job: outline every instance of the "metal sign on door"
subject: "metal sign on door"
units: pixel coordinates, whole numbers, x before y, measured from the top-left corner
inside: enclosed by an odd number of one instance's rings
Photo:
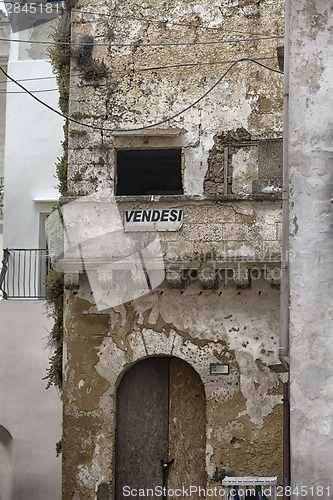
[[[191,486],[205,487],[206,476],[205,469],[205,401],[204,389],[199,376],[191,366],[177,358],[155,357],[138,362],[124,375],[117,392],[116,462],[116,499],[137,498],[140,491],[150,490],[149,498],[161,500],[164,496],[158,494],[164,486],[167,489],[189,488]]]

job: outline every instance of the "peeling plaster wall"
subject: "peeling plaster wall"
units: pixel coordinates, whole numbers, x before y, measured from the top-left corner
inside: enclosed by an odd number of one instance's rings
[[[72,275],[66,297],[65,324],[66,329],[64,367],[64,441],[63,498],[94,498],[100,484],[108,484],[111,497],[114,486],[114,442],[116,389],[123,374],[133,363],[148,356],[160,355],[175,356],[187,361],[199,373],[206,391],[207,444],[206,453],[207,484],[215,485],[214,479],[224,470],[237,475],[278,475],[281,482],[282,452],[282,378],[269,370],[268,365],[278,363],[279,271],[281,205],[278,201],[216,203],[201,200],[183,201],[176,204],[184,210],[184,222],[181,231],[173,233],[159,233],[166,263],[167,279],[151,293],[121,306],[104,310],[95,305],[96,283],[102,289],[101,304],[107,303],[108,295],[118,283],[102,272],[90,286],[87,278],[91,279],[90,270],[96,269],[96,260],[113,248],[112,241],[104,238],[87,247],[85,264],[87,274]],[[102,230],[110,219],[103,206],[93,211],[94,202],[83,197],[78,202],[70,220],[73,226],[68,228],[78,241],[93,242],[94,229],[98,223]],[[166,201],[152,203],[124,200],[118,205],[121,213],[125,208],[155,207],[162,208],[169,205]],[[232,371],[228,377],[209,376],[210,363],[229,363]],[[205,254],[213,249],[215,253],[207,262],[194,260],[197,254]],[[184,279],[173,281],[168,275],[169,270],[175,273],[185,271]],[[215,266],[221,273],[215,282],[210,283],[210,269]],[[208,271],[208,277],[201,278],[201,271]],[[71,253],[71,262],[79,256]],[[192,268],[190,278],[185,274]]]
[[[207,484],[216,485],[224,471],[236,475],[277,475],[282,483],[282,376],[270,372],[268,365],[278,363],[279,280],[281,223],[281,205],[278,182],[280,174],[274,146],[281,139],[282,76],[244,61],[236,66],[212,93],[188,112],[153,130],[127,134],[93,131],[71,123],[69,130],[69,195],[81,194],[68,222],[75,241],[85,242],[85,272],[73,272],[70,261],[78,263],[81,257],[74,245],[66,250],[68,259],[65,280],[67,284],[65,312],[63,498],[89,499],[113,497],[114,484],[115,391],[125,371],[137,361],[155,355],[176,356],[188,362],[200,375],[206,394],[206,462]],[[173,2],[124,3],[96,1],[93,8],[111,14],[101,17],[80,13],[80,7],[72,11],[72,40],[80,42],[89,32],[96,42],[138,43],[136,47],[94,47],[90,63],[96,72],[104,60],[108,74],[99,81],[85,79],[78,54],[73,53],[70,113],[73,118],[96,125],[113,128],[131,128],[154,123],[175,113],[196,100],[215,83],[229,64],[157,69],[161,66],[199,62],[233,61],[243,57],[269,57],[264,62],[277,70],[276,47],[282,43],[280,39],[229,44],[185,47],[140,47],[139,43],[194,40],[217,40],[268,34],[284,34],[283,2],[261,1],[201,2],[177,0]],[[112,277],[98,268],[97,260],[111,258],[112,234],[92,240],[98,226],[102,234],[110,219],[102,202],[98,209],[96,201],[109,200],[115,189],[117,149],[181,148],[183,153],[182,171],[184,196],[115,197],[121,222],[124,210],[173,207],[184,209],[184,221],[180,232],[158,233],[165,263],[176,264],[176,277],[167,271],[165,280],[149,294],[116,307],[102,310],[94,301],[87,274],[91,270],[105,297],[112,292]],[[229,151],[227,196],[223,195],[224,143],[249,141],[244,147],[237,143]],[[213,362],[230,364],[230,376],[210,376],[209,367]],[[92,3],[87,0],[80,2],[83,11],[92,10]],[[215,279],[214,268],[224,270],[223,278]],[[140,21],[138,11],[151,21]],[[199,272],[189,277],[192,266]],[[208,267],[208,276],[201,276]],[[270,188],[271,179],[277,182]]]
[[[330,3],[315,0],[309,1],[296,0],[291,2],[290,86],[289,147],[290,191],[290,244],[291,252],[290,277],[291,289],[290,332],[291,380],[291,449],[292,477],[294,485],[305,485],[308,490],[307,498],[313,498],[309,488],[319,486],[331,488],[329,495],[325,489],[323,498],[331,498],[333,487],[331,469],[333,457],[332,402],[332,358],[333,354],[332,333],[333,314],[332,309],[333,258],[332,253],[333,215],[331,199],[333,191],[332,162],[333,139],[332,132],[333,128],[332,117],[333,101],[331,89],[332,81],[332,35],[333,9]]]
[[[71,92],[70,105],[71,116],[87,123],[112,128],[133,128],[155,123],[176,113],[195,101],[209,89],[230,66],[230,62],[243,58],[266,58],[262,62],[277,70],[276,46],[281,45],[281,38],[271,40],[182,47],[94,47],[90,61],[93,67],[90,82],[82,77],[83,71],[74,48],[72,63],[72,84],[77,84]],[[101,0],[92,4],[86,0],[80,4],[83,11],[103,11],[111,16],[90,16],[76,8],[72,13],[72,42],[82,42],[86,34],[91,34],[96,43],[155,43],[246,38],[252,38],[257,35],[281,35],[284,31],[284,2],[258,1],[221,3],[206,0],[202,2],[180,0],[161,3],[156,1],[145,4],[122,3],[120,11],[116,0],[106,3]],[[188,195],[203,194],[203,183],[207,171],[209,154],[214,145],[214,136],[229,132],[233,134],[238,129],[244,129],[251,140],[281,138],[282,75],[266,70],[251,62],[241,62],[233,68],[217,87],[200,103],[175,119],[158,127],[164,129],[171,127],[183,130],[179,140],[185,154],[184,193]],[[69,191],[74,193],[94,191],[107,183],[113,190],[115,179],[115,149],[127,147],[128,138],[91,130],[71,123],[69,138],[69,160],[70,164]],[[107,77],[97,80],[98,65],[102,60],[107,65]],[[161,147],[148,131],[144,147]],[[199,66],[171,67],[194,62],[223,63]],[[154,20],[144,22],[138,19],[138,7],[144,17]],[[163,23],[155,23],[158,18]]]
[[[235,475],[278,474],[281,480],[282,452],[281,419],[281,378],[269,370],[267,365],[277,361],[279,301],[279,290],[273,290],[263,279],[253,283],[251,288],[240,291],[233,285],[224,284],[216,291],[204,290],[195,282],[185,290],[170,290],[166,284],[151,294],[124,305],[99,313],[91,299],[90,289],[82,278],[78,294],[67,293],[66,340],[64,407],[64,497],[93,499],[100,483],[105,482],[113,488],[115,390],[124,372],[135,362],[148,356],[159,355],[175,356],[188,362],[199,374],[205,387],[207,410],[207,464],[208,484],[214,486],[215,469],[233,471]],[[229,363],[230,376],[211,376],[209,370],[210,363]]]
[[[262,261],[279,260],[281,252],[281,228],[282,224],[281,203],[280,199],[256,201],[237,200],[211,201],[207,199],[180,197],[160,197],[151,202],[148,197],[142,197],[142,200],[129,197],[117,198],[117,202],[112,203],[106,198],[103,202],[95,196],[79,197],[64,208],[67,230],[70,235],[70,243],[65,255],[69,259],[79,259],[83,251],[86,263],[91,259],[115,257],[118,248],[113,245],[115,236],[123,229],[124,212],[134,210],[168,209],[173,208],[183,210],[183,224],[179,231],[152,233],[152,240],[158,235],[164,258],[169,261],[183,259],[190,261],[199,259],[199,254],[213,253],[216,259],[251,261]],[[135,233],[121,233],[128,241],[127,246],[133,245],[139,234]],[[72,244],[79,241],[80,246]]]

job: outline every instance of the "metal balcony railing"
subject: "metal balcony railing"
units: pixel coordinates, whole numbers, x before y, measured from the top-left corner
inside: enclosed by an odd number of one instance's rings
[[[4,181],[4,177],[0,177],[0,216],[4,215],[3,214],[3,199]]]
[[[45,281],[48,270],[51,266],[51,261],[48,249],[5,249],[0,277],[0,288],[4,299],[45,299]]]

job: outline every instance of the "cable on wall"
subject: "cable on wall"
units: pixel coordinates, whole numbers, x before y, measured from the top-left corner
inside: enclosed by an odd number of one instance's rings
[[[135,43],[97,43],[93,42],[89,43],[77,42],[65,42],[29,40],[23,39],[14,39],[0,38],[0,41],[19,43],[39,44],[52,45],[80,46],[113,47],[133,47],[137,48],[144,47],[159,47],[182,46],[191,46],[212,45],[217,44],[238,43],[265,40],[271,40],[284,38],[284,35],[274,35],[270,36],[224,40],[216,40],[192,42],[169,42],[143,43],[139,42]]]
[[[143,72],[150,71],[155,71],[167,69],[172,69],[186,67],[191,67],[217,65],[221,65],[230,64],[236,62],[235,60],[230,60],[226,61],[216,61],[212,62],[192,63],[187,63],[170,65],[131,69],[131,70],[112,74],[111,79],[114,77],[119,77]],[[96,81],[92,82],[86,83],[79,88],[95,86],[97,82],[99,87],[108,87],[109,83],[103,84]],[[32,90],[29,92],[35,93],[55,91],[59,90],[58,86],[57,88]],[[0,90],[0,95],[1,93],[12,94],[23,94],[27,92],[23,91],[16,91]],[[270,56],[268,57],[262,57],[252,58],[257,61],[276,59],[276,56]],[[31,81],[36,81],[44,78],[28,78],[26,79],[17,79],[16,82]],[[74,87],[74,85],[67,86],[61,86],[61,89],[69,89]],[[0,81],[0,85],[8,82],[4,80]],[[56,78],[56,76],[52,77],[45,77],[45,79]],[[80,77],[80,73],[76,75],[70,75],[76,77]]]
[[[253,59],[243,58],[236,61],[232,64],[230,66],[217,81],[214,85],[209,88],[202,96],[182,110],[168,118],[162,120],[153,124],[140,127],[127,129],[109,128],[102,127],[81,122],[65,115],[51,106],[41,100],[33,94],[13,78],[0,66],[0,71],[11,81],[17,85],[34,99],[41,104],[55,113],[69,121],[88,128],[105,132],[132,132],[144,130],[156,127],[168,122],[177,117],[183,114],[201,101],[215,89],[231,70],[235,66],[241,62],[251,62],[266,69],[279,74],[284,74],[280,71],[269,67]]]

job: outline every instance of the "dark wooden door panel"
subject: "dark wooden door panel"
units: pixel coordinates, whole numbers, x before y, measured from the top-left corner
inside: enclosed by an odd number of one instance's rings
[[[205,431],[206,427],[205,398],[203,385],[198,374],[190,365],[179,359],[173,357],[170,361],[170,379],[169,390],[170,394],[169,409],[169,459],[174,458],[175,462],[170,466],[168,476],[168,488],[188,488],[191,486],[206,487],[205,458]],[[191,495],[192,500],[199,497],[195,495]]]
[[[205,431],[206,425],[204,388],[199,376],[192,367],[180,359],[174,358],[155,357],[146,359],[137,363],[124,375],[117,392],[116,460],[116,500],[136,498],[123,494],[125,486],[135,489],[153,489],[157,486],[166,486],[173,489],[206,486],[205,460]],[[161,461],[170,462],[173,458],[174,462],[165,470],[164,482]],[[199,495],[191,494],[191,500],[199,499]],[[149,493],[149,498],[154,500],[154,495]],[[159,495],[155,500],[162,500]]]
[[[117,400],[116,458],[117,475],[116,480],[116,500],[123,500],[123,486],[129,486],[133,488],[153,488],[157,486],[162,486],[163,481],[161,460],[167,460],[168,454],[168,409],[169,359],[161,357],[147,359],[137,363],[125,374],[118,389]]]

